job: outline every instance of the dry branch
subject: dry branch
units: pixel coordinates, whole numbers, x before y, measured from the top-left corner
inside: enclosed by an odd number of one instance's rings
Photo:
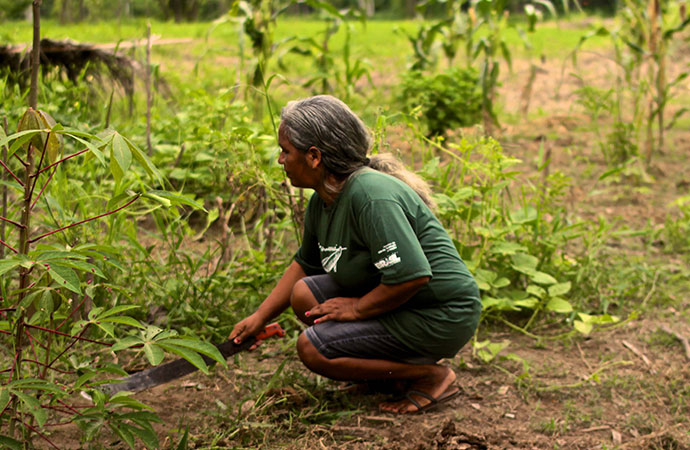
[[[39,42],[41,67],[44,71],[57,68],[72,82],[77,82],[82,73],[86,68],[87,73],[100,80],[102,67],[106,69],[112,79],[120,85],[128,96],[133,94],[135,71],[139,69],[135,61],[125,56],[118,55],[110,51],[100,49],[93,45],[76,43],[71,41],[56,41],[49,39],[43,39]],[[6,69],[21,85],[25,74],[30,71],[30,56],[32,52],[25,46],[0,46],[0,69]]]
[[[654,369],[652,368],[650,360],[638,349],[632,344],[624,340],[620,343],[625,347],[631,351],[637,356],[642,359],[645,364],[649,369],[651,373],[655,373]]]
[[[674,337],[682,343],[685,353],[686,357],[690,362],[690,340],[686,337],[677,332],[673,331],[671,328],[664,324],[660,326],[661,330]]]

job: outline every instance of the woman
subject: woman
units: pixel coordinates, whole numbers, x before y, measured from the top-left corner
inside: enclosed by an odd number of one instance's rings
[[[458,394],[453,369],[437,364],[440,359],[453,357],[475,332],[481,307],[477,286],[447,234],[431,211],[428,189],[423,181],[391,156],[378,155],[369,160],[366,155],[371,145],[371,135],[361,120],[339,99],[321,95],[290,103],[282,111],[279,130],[280,162],[293,186],[315,190],[306,210],[304,240],[294,259],[273,290],[254,313],[237,324],[230,335],[237,343],[257,333],[272,319],[291,306],[299,319],[309,326],[298,338],[297,348],[300,359],[312,371],[337,381],[396,380],[407,382],[410,388],[403,400],[381,403],[380,408],[387,412],[408,413],[424,411]]]

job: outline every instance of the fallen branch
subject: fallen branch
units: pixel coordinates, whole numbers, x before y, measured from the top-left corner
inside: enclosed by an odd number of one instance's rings
[[[664,324],[659,327],[663,331],[679,340],[683,346],[685,353],[686,357],[690,362],[690,342],[688,338],[676,332],[671,329],[666,325]]]
[[[650,373],[654,374],[655,370],[651,367],[651,363],[647,357],[638,349],[633,345],[630,343],[626,341],[621,341],[622,345],[631,351],[642,360],[649,369]]]
[[[631,449],[645,448],[648,447],[644,444],[655,439],[663,436],[681,426],[685,424],[680,423],[669,427],[665,427],[658,431],[653,432],[649,434],[638,437],[632,440],[625,443],[618,448],[621,450],[630,448]]]

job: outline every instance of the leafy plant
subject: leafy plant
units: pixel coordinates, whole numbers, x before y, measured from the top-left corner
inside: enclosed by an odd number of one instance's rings
[[[139,192],[129,191],[132,161],[137,160],[156,185],[162,181],[157,171],[142,151],[117,132],[110,131],[100,137],[56,124],[47,113],[29,108],[20,121],[17,133],[0,137],[0,147],[7,151],[1,167],[12,179],[6,183],[15,201],[2,221],[14,227],[0,238],[0,243],[9,253],[0,262],[2,306],[0,313],[0,328],[7,348],[11,350],[10,366],[1,372],[0,421],[9,423],[9,434],[2,438],[8,442],[30,442],[34,434],[50,443],[43,429],[49,423],[65,423],[76,419],[75,409],[68,404],[72,395],[83,391],[93,393],[95,377],[124,372],[112,364],[97,365],[91,360],[85,373],[83,363],[73,359],[85,342],[106,347],[118,342],[126,328],[147,329],[140,322],[124,313],[136,307],[114,304],[107,292],[111,289],[106,282],[107,266],[118,266],[117,249],[106,241],[98,244],[81,241],[75,230],[100,219],[121,215],[133,203],[146,199],[169,206],[180,204],[175,194],[147,187],[143,182],[138,183]],[[79,157],[91,158],[109,169],[114,179],[113,196],[109,202],[98,201],[104,192],[77,198],[55,198],[54,182],[66,170],[63,166]],[[137,436],[150,448],[155,447],[150,426],[151,415],[135,412],[111,413],[114,408],[142,409],[140,404],[121,395],[110,399],[104,396],[100,405],[86,415],[76,414],[81,422],[91,422],[95,413],[99,424],[112,419],[124,439],[133,446],[132,436]],[[179,354],[206,370],[195,351],[200,351],[223,363],[223,358],[213,346],[197,340],[158,340],[141,341],[142,349],[153,363],[159,363],[164,350]],[[80,218],[67,211],[94,210],[99,207],[106,209]],[[75,143],[85,148],[79,151],[72,150]],[[91,352],[89,358],[97,358],[97,352]]]
[[[428,75],[414,71],[407,72],[404,76],[402,83],[402,89],[399,95],[400,101],[404,104],[406,113],[419,113],[425,122],[430,137],[444,135],[446,131],[458,127],[468,127],[481,121],[482,97],[478,82],[477,72],[472,69],[451,68],[443,72]]]
[[[320,39],[313,37],[297,37],[290,45],[289,52],[309,57],[317,72],[302,84],[306,87],[311,87],[314,94],[330,93],[337,96],[348,104],[355,91],[356,83],[363,78],[367,78],[371,88],[373,86],[368,63],[363,59],[351,57],[351,48],[353,26],[352,21],[357,20],[361,23],[362,27],[366,27],[366,16],[364,12],[355,8],[350,8],[340,11],[333,6],[325,2],[306,0],[305,3],[311,7],[323,17],[327,24]],[[331,40],[342,28],[344,35],[344,42],[341,53],[334,50]],[[286,68],[281,59],[281,67]]]
[[[595,36],[606,36],[610,38],[615,50],[614,59],[621,72],[616,77],[615,100],[617,104],[615,119],[615,126],[620,130],[623,123],[631,123],[635,131],[645,130],[644,146],[646,163],[649,167],[654,152],[663,148],[665,131],[673,127],[678,117],[687,112],[687,108],[678,109],[671,120],[667,122],[666,109],[674,89],[678,86],[690,75],[690,71],[682,71],[672,80],[668,82],[666,71],[668,49],[676,34],[684,30],[690,23],[690,18],[686,18],[673,7],[657,0],[626,0],[624,6],[617,16],[619,20],[612,28],[601,25],[582,37],[572,54],[574,64],[578,52],[583,43]],[[640,137],[635,135],[635,146],[640,146]]]

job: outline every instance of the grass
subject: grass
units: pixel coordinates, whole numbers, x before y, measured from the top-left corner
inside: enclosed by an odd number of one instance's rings
[[[188,38],[203,40],[209,35],[214,41],[227,45],[237,45],[237,27],[229,22],[215,26],[212,22],[180,23],[129,19],[121,22],[107,21],[63,25],[54,20],[43,20],[41,24],[43,37],[54,39],[69,39],[81,42],[106,43],[124,40],[145,38],[147,22],[151,23],[152,34],[165,39]],[[402,31],[414,33],[421,22],[413,20],[370,20],[364,25],[358,22],[353,23],[352,41],[354,54],[365,55],[377,59],[397,58],[402,54],[410,53],[410,45]],[[579,28],[566,26],[568,22],[563,20],[559,22],[548,21],[538,25],[535,32],[529,34],[529,39],[533,47],[532,54],[548,57],[562,56],[564,48],[574,48],[580,38],[588,30]],[[325,28],[325,21],[305,18],[286,17],[279,19],[276,30],[276,41],[289,36],[310,37],[320,35]],[[12,21],[4,23],[0,41],[12,44],[30,43],[32,34],[31,23]],[[524,45],[517,31],[513,27],[506,36],[509,46],[519,50]],[[593,38],[586,43],[588,49],[600,48],[607,44],[606,38]],[[341,29],[332,40],[334,48],[342,48],[345,33]]]

